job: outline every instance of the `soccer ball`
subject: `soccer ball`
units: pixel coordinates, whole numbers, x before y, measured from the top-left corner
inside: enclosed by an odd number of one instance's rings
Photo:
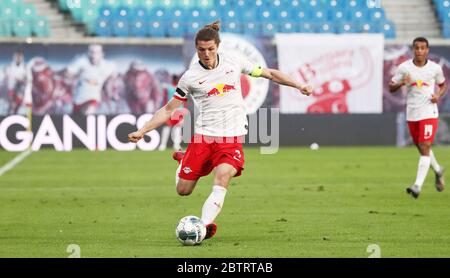
[[[191,246],[200,244],[206,236],[206,227],[200,218],[193,216],[186,216],[181,219],[178,224],[176,228],[176,236],[179,241],[184,245]]]

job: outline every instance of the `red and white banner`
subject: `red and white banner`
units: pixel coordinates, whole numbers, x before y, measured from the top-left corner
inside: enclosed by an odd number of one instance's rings
[[[280,87],[280,109],[282,113],[332,113],[336,114],[359,113],[382,113],[384,36],[377,34],[358,34],[340,35],[318,34],[277,34],[275,39],[277,46],[279,66],[280,70],[289,74],[297,81],[310,84],[315,88],[313,96],[307,97],[300,94],[297,90],[284,86]]]

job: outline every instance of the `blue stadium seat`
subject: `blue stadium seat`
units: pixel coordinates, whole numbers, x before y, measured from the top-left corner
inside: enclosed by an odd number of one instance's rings
[[[357,33],[359,32],[359,28],[355,23],[351,22],[346,22],[342,21],[344,22],[338,22],[336,26],[336,33],[340,34],[351,33]]]
[[[261,34],[261,24],[253,21],[254,22],[247,22],[243,24],[243,28],[242,32],[247,35],[253,35],[257,36]]]
[[[137,6],[133,8],[131,12],[131,18],[133,18],[135,20],[145,20],[147,19],[149,15],[148,10],[145,6]]]
[[[370,10],[370,14],[369,16],[371,21],[374,22],[379,21],[383,21],[387,18],[385,18],[385,13],[384,9],[372,9]]]
[[[443,27],[443,34],[444,38],[450,39],[450,24],[445,24]]]
[[[352,21],[369,21],[370,19],[369,15],[366,9],[361,8],[357,8],[350,11],[349,15],[349,19]]]
[[[110,23],[108,19],[103,18],[99,18],[96,22],[94,28],[94,32],[97,36],[106,37],[112,36],[112,33]]]
[[[359,23],[359,28],[360,32],[365,33],[378,33],[380,32],[379,28],[379,24],[371,22],[361,22],[363,23]]]
[[[207,20],[206,15],[206,10],[195,7],[194,7],[187,10],[186,11],[186,18],[188,22],[206,21]]]
[[[224,24],[222,26],[223,32],[236,33],[242,33],[242,27],[240,23],[241,22],[235,21],[227,21],[229,22],[224,22]]]
[[[149,17],[152,21],[159,22],[164,22],[171,19],[170,18],[169,13],[166,8],[162,7],[155,7],[155,8],[149,11]]]
[[[215,8],[211,8],[206,10],[204,16],[204,20],[207,22],[213,22],[221,19],[221,15],[220,10],[219,10]]]
[[[379,28],[380,32],[384,33],[386,39],[392,39],[396,38],[396,31],[395,26],[393,22],[389,20],[387,20],[385,21],[380,23]]]
[[[334,23],[332,22],[323,22],[316,25],[316,32],[321,33],[336,33],[336,28]]]
[[[275,22],[264,22],[262,25],[261,30],[261,34],[267,36],[272,36],[279,32],[279,25]]]
[[[301,33],[315,33],[315,29],[316,27],[314,22],[301,22],[298,26],[298,31]]]
[[[127,19],[131,18],[131,11],[130,7],[126,6],[119,6],[113,10],[113,18],[116,20],[122,19]]]
[[[279,31],[282,33],[293,33],[297,32],[296,24],[292,22],[283,22],[285,23],[281,23]]]
[[[348,10],[343,9],[339,8],[335,8],[337,9],[330,10],[329,13],[329,20],[337,22],[347,21],[348,19]]]
[[[205,24],[201,22],[197,21],[191,21],[193,22],[189,22],[186,29],[186,35],[189,36],[194,36]]]
[[[148,23],[148,33],[150,37],[165,37],[165,26],[163,21],[161,21],[153,20]]]
[[[130,22],[130,35],[136,37],[146,37],[147,35],[147,30],[145,20],[140,19],[136,19]]]
[[[117,19],[112,22],[112,34],[117,37],[128,37],[129,35],[129,25],[128,21],[124,18],[122,19]]]
[[[315,22],[324,22],[328,21],[330,17],[328,14],[328,10],[317,8],[315,8],[310,10],[310,20],[314,21]]]
[[[112,7],[108,6],[101,6],[99,9],[99,17],[105,19],[111,20],[113,17],[113,13],[114,9]]]
[[[223,23],[232,22],[239,22],[241,21],[241,17],[236,9],[228,9],[224,11],[222,15],[222,20],[225,22]]]
[[[167,24],[167,35],[170,37],[183,37],[185,34],[185,29],[186,25],[184,25],[182,21],[172,21]]]

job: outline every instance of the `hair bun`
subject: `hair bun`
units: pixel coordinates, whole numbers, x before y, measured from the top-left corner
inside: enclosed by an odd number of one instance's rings
[[[205,28],[210,28],[218,32],[220,29],[220,21],[216,21],[212,23],[205,26]]]

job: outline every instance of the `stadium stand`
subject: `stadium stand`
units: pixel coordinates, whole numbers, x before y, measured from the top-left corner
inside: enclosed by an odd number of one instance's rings
[[[47,37],[51,35],[48,19],[44,16],[39,16],[36,12],[35,6],[31,3],[20,0],[2,0],[0,3],[0,37],[10,37],[14,36],[19,37],[28,37],[32,36],[43,37]]]
[[[433,0],[436,10],[437,16],[440,21],[442,25],[442,31],[444,38],[446,38],[450,39],[450,1],[448,0]]]
[[[385,12],[382,7],[368,7],[366,0],[360,0],[340,1],[336,0],[190,0],[58,0],[60,9],[71,14],[75,21],[86,26],[88,35],[125,37],[129,36],[150,37],[181,37],[194,34],[198,28],[206,23],[221,20],[223,24],[223,31],[268,36],[280,32],[349,33],[384,33],[386,38],[396,38],[396,28],[394,22],[386,18]],[[78,1],[77,5],[73,5],[73,1]]]

